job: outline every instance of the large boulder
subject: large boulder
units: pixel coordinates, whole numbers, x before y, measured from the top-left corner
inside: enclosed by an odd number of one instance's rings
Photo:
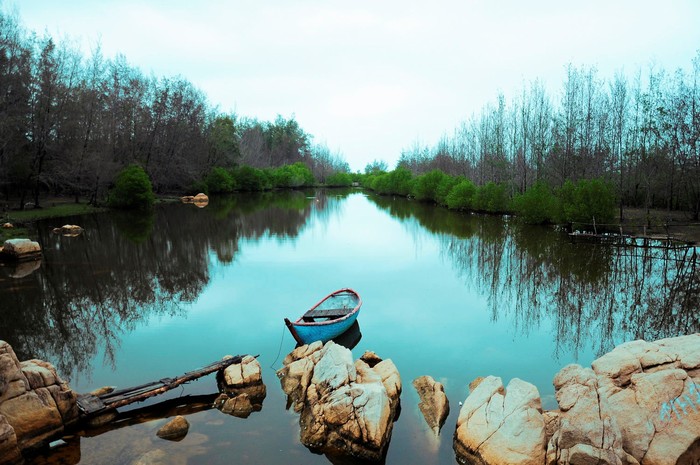
[[[282,387],[295,411],[300,412],[301,442],[312,450],[321,452],[333,457],[343,456],[369,460],[381,460],[384,456],[391,437],[393,422],[397,415],[402,387],[398,371],[391,360],[379,360],[373,367],[361,359],[354,362],[350,350],[331,341],[323,345],[319,342],[297,348],[285,358],[283,367],[278,372]]]
[[[519,383],[518,408],[509,408],[508,398],[513,389],[514,379],[504,391],[499,378],[487,377],[477,386],[465,401],[461,411],[455,436],[455,450],[460,460],[472,459],[479,463],[543,463],[543,453],[547,465],[561,464],[660,465],[700,463],[700,333],[650,342],[639,340],[622,344],[593,362],[590,369],[573,364],[565,367],[554,377],[555,396],[560,409],[540,414],[539,399],[534,390]],[[529,412],[519,418],[511,412]],[[527,430],[518,428],[518,424],[529,425]],[[499,437],[508,439],[499,444]],[[534,446],[541,441],[541,449]]]
[[[459,460],[480,464],[499,464],[540,465],[544,463],[545,455],[545,428],[539,393],[536,387],[516,378],[512,379],[505,390],[501,378],[488,376],[478,384],[462,405],[458,419],[454,440],[455,451]]]
[[[449,402],[444,391],[444,386],[429,376],[422,376],[415,379],[412,384],[418,393],[420,401],[418,406],[428,425],[437,437],[449,413]]]
[[[215,401],[215,407],[225,413],[241,418],[246,418],[253,412],[260,411],[266,395],[266,387],[263,383],[261,366],[255,357],[247,355],[242,358],[241,362],[230,365],[225,369],[217,373],[217,381],[221,395]]]
[[[4,242],[2,249],[2,254],[5,256],[15,260],[27,260],[40,258],[41,254],[41,247],[37,242],[22,238],[18,238],[16,239],[9,239]]]
[[[18,446],[16,435],[14,429],[7,421],[4,416],[0,415],[0,464],[5,464],[20,463],[22,458],[20,450]]]
[[[650,342],[639,340],[622,344],[593,362],[592,369],[584,369],[575,365],[564,368],[555,378],[556,395],[561,409],[559,432],[551,438],[548,449],[548,463],[557,463],[554,458],[566,456],[567,450],[606,463],[654,465],[688,463],[700,458],[700,333]]]
[[[23,450],[40,446],[50,439],[64,432],[66,426],[72,425],[78,418],[76,395],[60,377],[51,363],[39,360],[31,360],[20,363],[10,345],[0,340],[0,451],[7,450],[9,457],[14,449]],[[13,462],[3,460],[5,455],[0,453],[0,464]]]
[[[558,419],[558,427],[550,439],[547,452],[547,464],[566,463],[577,463],[588,460],[603,464],[633,463],[622,448],[622,433],[611,410],[606,398],[600,396],[598,380],[593,370],[575,365],[569,365],[560,371],[554,379],[556,398],[560,408]]]

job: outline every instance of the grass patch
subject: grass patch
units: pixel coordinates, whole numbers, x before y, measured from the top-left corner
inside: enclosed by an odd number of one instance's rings
[[[0,228],[0,248],[5,240],[15,238],[29,238],[29,233],[27,228],[21,227],[17,227],[13,228]]]
[[[15,238],[26,238],[35,239],[35,229],[27,227],[28,224],[41,219],[50,218],[54,218],[93,213],[108,210],[104,208],[93,207],[87,204],[78,204],[70,202],[60,202],[43,208],[26,210],[22,211],[18,210],[10,210],[0,216],[0,226],[7,222],[12,223],[15,228],[4,228],[0,227],[0,247],[5,240]]]
[[[17,222],[22,223],[34,221],[41,219],[78,215],[105,211],[106,209],[91,206],[87,204],[63,203],[44,208],[25,210],[21,211],[19,210],[7,212],[6,217],[2,219],[3,223],[7,221],[13,223]]]

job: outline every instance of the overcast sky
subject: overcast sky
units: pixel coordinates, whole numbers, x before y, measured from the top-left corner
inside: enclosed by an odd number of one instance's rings
[[[361,170],[373,159],[386,160],[392,168],[402,150],[417,140],[431,144],[503,91],[507,98],[514,96],[524,83],[540,77],[557,95],[563,83],[565,64],[596,65],[601,77],[611,78],[618,69],[630,73],[653,63],[671,72],[679,67],[688,69],[700,46],[700,0],[489,1],[331,0],[204,0],[199,2],[174,0],[4,0],[5,9],[17,9],[24,26],[39,33],[47,31],[56,39],[70,38],[87,52],[99,41],[107,57],[120,53],[145,73],[160,76],[181,75],[205,92],[218,109],[267,120],[295,115],[301,127],[334,150],[341,151],[353,170]]]

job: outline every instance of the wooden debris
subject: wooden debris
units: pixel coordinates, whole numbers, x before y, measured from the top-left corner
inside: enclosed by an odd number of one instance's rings
[[[79,410],[82,417],[89,417],[101,414],[120,407],[145,400],[149,398],[166,392],[188,382],[220,370],[224,369],[230,365],[241,362],[241,355],[212,363],[202,368],[188,372],[174,378],[165,378],[141,385],[115,391],[97,396],[88,393],[79,395],[77,401]]]

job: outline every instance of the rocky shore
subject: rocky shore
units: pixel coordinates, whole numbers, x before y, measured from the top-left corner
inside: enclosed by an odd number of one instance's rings
[[[4,341],[0,341],[0,463],[15,463],[21,461],[21,452],[42,446],[46,440],[60,435],[79,418],[76,400],[76,395],[60,377],[52,364],[39,360],[31,360],[19,362],[11,346]]]
[[[700,463],[700,333],[650,342],[635,341],[624,343],[586,367],[573,364],[562,368],[553,380],[558,409],[544,412],[537,387],[515,377],[505,387],[500,377],[488,376],[474,380],[459,412],[453,438],[453,446],[458,462],[482,465],[519,464],[680,465]],[[332,463],[358,460],[383,463],[400,410],[401,378],[393,362],[368,351],[355,361],[350,350],[332,342],[316,343],[299,347],[286,356],[282,367],[277,373],[289,406],[299,413],[300,441],[312,451],[326,454]],[[76,396],[50,363],[39,360],[19,361],[8,344],[0,340],[0,464],[23,463],[23,455],[66,433],[79,420]],[[243,418],[261,409],[266,392],[257,358],[248,356],[217,374],[220,394],[213,406],[227,414]],[[426,374],[412,382],[420,398],[420,410],[436,439],[450,408],[442,385]],[[158,436],[175,442],[188,435],[189,424],[185,417],[175,417],[159,431]]]
[[[462,463],[483,464],[584,464],[647,465],[698,464],[700,459],[700,333],[650,342],[640,340],[624,343],[593,362],[591,368],[568,364],[555,376],[554,381],[558,410],[543,411],[536,386],[515,378],[505,388],[500,378],[488,376],[479,383],[465,400],[460,412],[454,437],[454,447],[457,457]]]
[[[338,457],[351,457],[364,460],[381,461],[385,454],[390,440],[394,422],[399,412],[399,399],[402,388],[399,372],[391,360],[383,360],[373,353],[367,353],[354,362],[350,350],[331,341],[324,345],[320,342],[299,347],[286,357],[278,373],[283,391],[287,394],[295,411],[300,413],[301,442],[312,450],[326,454],[332,461]]]

